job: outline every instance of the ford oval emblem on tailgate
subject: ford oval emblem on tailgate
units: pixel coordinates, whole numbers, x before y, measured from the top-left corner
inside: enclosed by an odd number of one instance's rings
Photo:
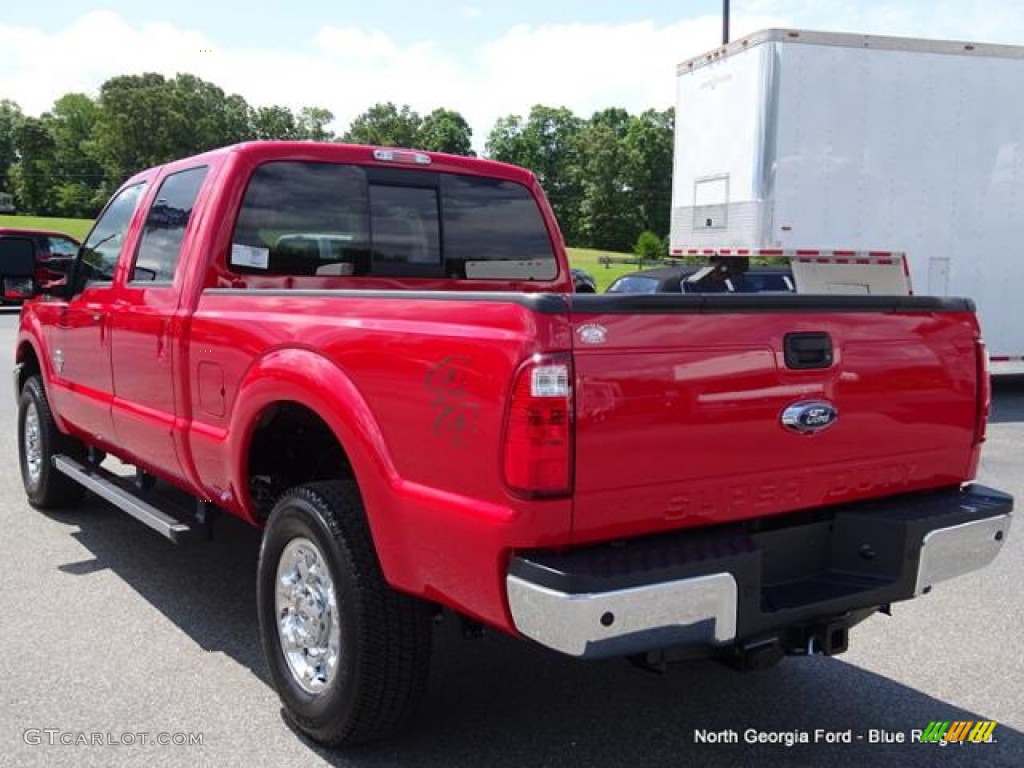
[[[802,401],[789,406],[782,412],[781,419],[783,425],[789,429],[804,434],[813,434],[824,430],[835,424],[838,418],[838,411],[832,404],[825,401]]]
[[[607,340],[607,329],[602,325],[595,323],[589,323],[577,328],[577,334],[581,343],[593,345],[604,344]]]

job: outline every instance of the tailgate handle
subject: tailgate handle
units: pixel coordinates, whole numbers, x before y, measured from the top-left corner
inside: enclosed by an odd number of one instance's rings
[[[787,333],[784,338],[784,351],[786,366],[791,369],[803,370],[808,369],[821,369],[830,367],[833,362],[833,347],[831,338],[828,333],[822,332]]]

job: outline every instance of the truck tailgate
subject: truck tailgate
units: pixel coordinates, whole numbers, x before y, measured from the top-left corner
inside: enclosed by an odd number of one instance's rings
[[[833,503],[956,484],[971,478],[977,461],[976,429],[982,396],[978,383],[978,329],[970,301],[920,297],[788,296],[659,296],[577,296],[572,299],[576,401],[574,540],[583,541],[766,516]],[[796,404],[802,424],[785,426],[782,414]]]

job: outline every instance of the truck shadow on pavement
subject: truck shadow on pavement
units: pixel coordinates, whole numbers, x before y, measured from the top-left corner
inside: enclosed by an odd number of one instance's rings
[[[578,663],[507,638],[494,637],[475,645],[460,645],[455,638],[440,642],[432,672],[430,693],[413,727],[389,743],[334,753],[317,749],[323,759],[337,766],[577,766],[680,766],[813,765],[848,766],[883,765],[919,766],[950,765],[1021,766],[1024,762],[1024,734],[999,723],[989,744],[951,744],[909,743],[912,728],[922,730],[933,720],[989,720],[984,713],[973,713],[834,658],[787,659],[774,669],[742,674],[709,661],[677,666],[661,676],[635,669],[621,661]],[[907,743],[870,743],[870,728],[903,735]],[[702,744],[696,742],[695,730],[722,733],[733,743]],[[815,743],[816,731],[850,735],[851,743]],[[785,745],[785,733],[805,733],[810,744]],[[767,733],[779,734],[784,741],[773,743],[746,742]]]
[[[970,744],[870,743],[869,728],[902,734],[909,742],[911,729],[924,729],[931,720],[991,720],[990,713],[968,711],[837,659],[786,659],[777,668],[742,674],[708,661],[673,667],[664,676],[638,670],[621,661],[578,662],[495,633],[475,641],[462,640],[456,620],[446,619],[437,632],[429,691],[417,717],[406,731],[384,743],[331,752],[294,735],[310,749],[310,757],[338,766],[576,766],[784,765],[936,765],[1024,766],[1024,734],[1003,724],[996,726],[993,744]],[[61,572],[82,575],[108,568],[204,649],[222,652],[249,669],[269,687],[269,676],[259,648],[255,610],[255,576],[260,533],[231,518],[221,520],[213,542],[197,541],[176,547],[91,497],[79,512],[51,514],[53,519],[80,527],[73,535],[95,558],[60,566]],[[747,731],[755,733],[806,732],[811,744],[747,743]],[[735,732],[737,743],[697,744],[697,730]],[[850,735],[852,743],[814,744],[816,729]]]

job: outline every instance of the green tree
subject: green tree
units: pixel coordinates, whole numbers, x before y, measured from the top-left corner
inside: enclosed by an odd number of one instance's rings
[[[8,171],[13,166],[17,159],[15,140],[15,131],[19,124],[24,120],[24,116],[18,104],[8,99],[2,99],[0,103],[0,190],[10,189],[7,180]]]
[[[304,107],[296,116],[289,107],[275,105],[267,107],[250,107],[248,111],[248,138],[259,140],[302,140],[325,141],[333,140],[334,136],[325,126],[334,119],[330,111],[317,107]]]
[[[643,261],[654,261],[662,259],[665,255],[667,249],[663,240],[655,233],[649,230],[645,230],[639,236],[633,249],[635,254]]]
[[[10,171],[12,187],[20,209],[27,213],[38,215],[48,215],[53,213],[53,190],[54,186],[53,171],[55,149],[56,145],[49,127],[43,119],[26,116],[14,129],[14,141],[19,160]]]
[[[671,185],[674,138],[674,110],[670,109],[661,112],[649,110],[631,120],[624,139],[627,155],[627,181],[633,192],[634,201],[638,207],[640,223],[644,228],[652,230],[661,237],[666,237],[669,233],[671,209]]]
[[[531,158],[524,136],[525,125],[521,117],[517,115],[509,115],[498,119],[488,136],[485,146],[485,155],[491,159],[522,166]]]
[[[101,85],[99,97],[100,115],[97,133],[97,152],[103,164],[110,182],[115,185],[136,172],[169,159],[173,150],[169,135],[175,132],[172,122],[172,104],[168,82],[161,74],[147,73],[142,75],[130,75],[111,78]]]
[[[92,217],[97,213],[105,198],[104,171],[97,153],[96,138],[100,107],[85,94],[69,93],[56,100],[52,110],[43,117],[54,140],[53,173],[53,207],[58,215],[73,217]]]
[[[281,106],[272,106],[268,107],[254,107],[249,110],[249,138],[260,140],[291,140],[300,138],[300,131],[294,115],[289,108]]]
[[[397,108],[391,101],[383,104],[378,103],[354,119],[348,131],[343,135],[342,140],[347,143],[394,147],[415,147],[422,122],[422,118],[407,105]]]
[[[179,74],[172,80],[168,81],[167,86],[171,100],[167,114],[168,122],[166,133],[171,154],[163,162],[239,142],[244,140],[248,131],[248,116],[245,102],[239,95],[227,96],[220,87],[189,74]]]
[[[595,113],[588,123],[588,127],[606,129],[619,140],[624,138],[634,120],[630,115],[628,111],[622,108],[613,107],[605,109]]]
[[[422,149],[459,155],[473,156],[472,143],[472,131],[466,120],[459,112],[442,108],[438,108],[424,118],[419,128],[416,146]]]
[[[493,159],[526,167],[534,172],[544,188],[567,242],[579,243],[580,227],[580,206],[583,194],[580,163],[579,142],[584,123],[567,108],[555,108],[538,105],[533,107],[525,123],[518,115],[500,118],[489,135],[486,145],[487,155]]]
[[[108,180],[116,184],[139,170],[218,147],[244,140],[250,133],[248,108],[242,96],[226,96],[220,88],[192,75],[182,74],[170,80],[156,73],[113,77],[101,86],[99,99],[100,113],[97,135],[97,152],[108,174]]]
[[[582,244],[589,247],[622,251],[629,250],[634,244],[642,228],[637,204],[627,176],[628,154],[624,139],[630,123],[630,116],[624,110],[612,109],[595,114],[584,129],[580,138],[582,181],[579,230]]]
[[[334,115],[329,110],[319,107],[305,107],[300,110],[298,122],[299,133],[301,138],[320,142],[334,140],[334,134],[325,127],[334,120]]]
[[[223,138],[222,146],[249,140],[250,136],[250,107],[244,98],[238,94],[231,94],[226,96],[224,100],[225,124],[228,128]]]

